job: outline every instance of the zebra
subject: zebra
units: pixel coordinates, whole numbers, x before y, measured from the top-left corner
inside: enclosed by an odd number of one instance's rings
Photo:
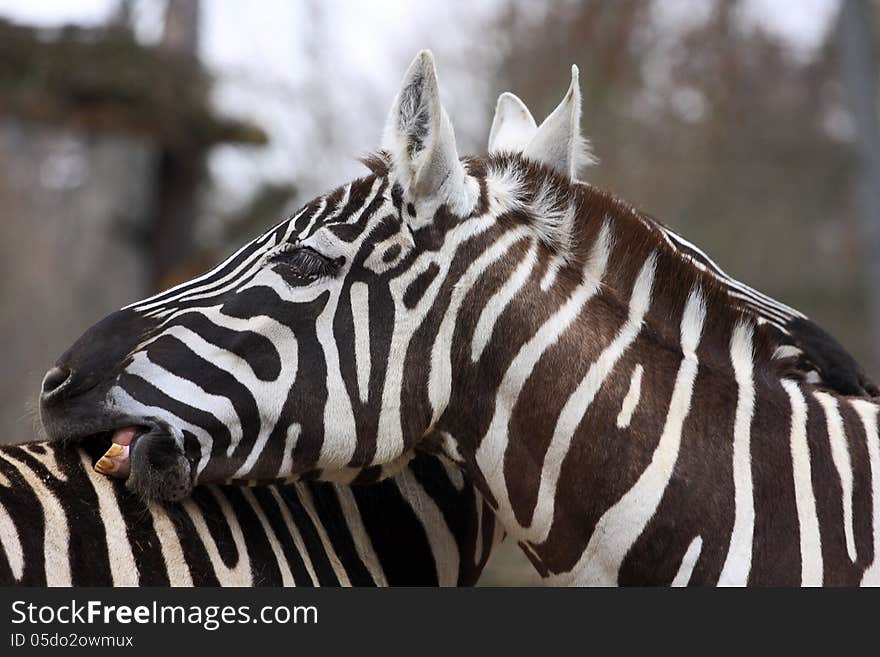
[[[844,394],[875,396],[880,395],[880,390],[856,361],[833,336],[798,310],[760,292],[728,275],[701,249],[647,213],[639,213],[639,218],[649,230],[655,231],[674,249],[691,260],[694,265],[717,278],[734,303],[741,305],[760,323],[768,325],[782,344],[781,352],[794,359],[793,364],[807,380]],[[512,92],[504,92],[498,98],[489,136],[488,153],[493,154],[508,152],[521,152],[537,132],[538,126],[526,104]],[[568,174],[576,183],[576,173],[584,166],[597,162],[589,149],[588,141],[574,151],[583,154],[583,161],[562,174]]]
[[[91,467],[107,446],[94,439],[73,447],[43,441],[0,447],[0,586],[315,586],[474,585],[501,533],[489,508],[457,470],[430,456],[418,456],[397,476],[371,486],[349,487],[317,482],[257,487],[204,485],[194,489],[192,496],[179,503],[145,502],[125,489],[120,480],[107,479]]]
[[[433,57],[425,50],[411,63],[390,112],[381,153],[365,161],[372,173],[319,198],[202,276],[110,315],[86,332],[45,376],[40,418],[52,438],[106,435],[127,449],[128,484],[146,496],[179,497],[197,481],[307,477],[376,482],[418,450],[439,454],[455,462],[487,499],[504,530],[516,540],[541,576],[549,584],[876,584],[880,538],[880,455],[876,403],[822,386],[821,360],[805,375],[799,363],[812,347],[766,320],[732,283],[628,203],[575,178],[584,160],[577,68],[564,99],[531,136],[486,157],[459,158],[451,121],[441,105]]]

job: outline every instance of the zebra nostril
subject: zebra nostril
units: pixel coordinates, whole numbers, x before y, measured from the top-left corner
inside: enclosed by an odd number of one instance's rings
[[[50,369],[46,374],[43,380],[42,387],[42,395],[45,397],[49,396],[56,391],[67,382],[72,372],[66,368],[57,366]]]

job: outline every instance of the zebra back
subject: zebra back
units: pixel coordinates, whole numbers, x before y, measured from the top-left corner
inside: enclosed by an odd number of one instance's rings
[[[419,456],[397,477],[369,486],[349,487],[323,482],[252,487],[238,486],[198,486],[191,497],[179,503],[146,503],[125,489],[123,484],[93,472],[93,465],[104,446],[91,443],[66,448],[56,444],[37,442],[0,448],[0,585],[72,586],[207,586],[474,585],[501,533],[488,506],[456,470],[432,456]]]

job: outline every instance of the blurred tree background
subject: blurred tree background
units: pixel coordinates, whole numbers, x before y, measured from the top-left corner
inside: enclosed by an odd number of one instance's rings
[[[837,336],[876,380],[880,377],[880,211],[880,141],[877,111],[877,32],[880,3],[869,0],[601,0],[421,2],[314,0],[232,3],[221,0],[48,0],[39,3],[0,0],[0,349],[5,375],[0,382],[0,441],[21,441],[34,436],[29,412],[43,372],[82,330],[109,311],[202,270],[301,203],[363,172],[355,158],[377,148],[386,111],[407,63],[420,47],[434,49],[445,97],[462,152],[483,152],[496,96],[509,89],[524,99],[540,122],[567,89],[570,63],[579,64],[584,95],[583,123],[601,163],[586,172],[586,180],[621,195],[702,247],[731,274],[805,312]],[[530,580],[514,545],[508,547],[487,574],[487,582]]]

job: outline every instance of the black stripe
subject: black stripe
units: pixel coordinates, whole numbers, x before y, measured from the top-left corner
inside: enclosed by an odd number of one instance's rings
[[[375,586],[375,582],[358,554],[354,541],[347,524],[334,487],[326,483],[305,484],[311,491],[315,509],[340,560],[352,585],[357,586]]]
[[[306,568],[304,561],[282,516],[281,508],[278,501],[272,491],[277,489],[274,487],[256,487],[251,490],[255,498],[264,512],[282,548],[296,586],[315,586]]]
[[[392,586],[435,586],[439,584],[434,556],[423,525],[392,480],[386,480],[376,484],[352,488],[363,522],[386,577],[388,584]],[[402,541],[400,536],[406,536],[408,540]]]
[[[246,330],[233,330],[219,326],[199,312],[188,312],[175,318],[172,324],[188,328],[208,342],[220,349],[233,353],[248,364],[261,381],[274,381],[280,373],[281,367],[280,355],[272,342],[261,334]]]
[[[315,527],[304,508],[299,498],[299,492],[295,486],[286,486],[278,489],[281,496],[290,511],[307,551],[320,586],[339,586],[340,583],[330,564],[325,550]]]

